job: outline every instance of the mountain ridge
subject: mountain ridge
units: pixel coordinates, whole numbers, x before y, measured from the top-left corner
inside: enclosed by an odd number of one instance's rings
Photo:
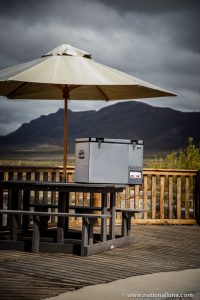
[[[153,107],[145,103],[130,101],[128,102],[121,102],[103,108],[98,111],[93,110],[78,112],[68,110],[69,129],[68,136],[70,153],[74,150],[73,146],[75,138],[88,137],[95,137],[133,139],[143,139],[147,150],[174,150],[185,147],[189,136],[193,137],[196,144],[200,142],[200,134],[198,129],[200,122],[200,112],[181,112],[168,108],[163,108]],[[18,149],[24,149],[34,147],[38,147],[42,145],[50,145],[56,147],[63,147],[63,109],[59,109],[56,113],[52,113],[48,115],[43,115],[38,118],[33,120],[28,123],[22,124],[18,129],[7,135],[0,137],[0,145],[2,149],[8,149],[11,147]]]

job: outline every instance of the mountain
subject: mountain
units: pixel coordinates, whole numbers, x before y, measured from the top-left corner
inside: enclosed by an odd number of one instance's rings
[[[98,111],[94,111],[74,112],[70,110],[68,114],[69,142],[70,151],[73,151],[74,139],[82,137],[97,137],[112,138],[135,139],[143,139],[145,144],[145,150],[165,150],[173,150],[185,147],[189,136],[193,137],[195,142],[199,144],[200,138],[200,132],[199,128],[200,120],[200,112],[185,113],[166,108],[160,108],[137,102],[131,102],[121,102],[114,105],[103,108]],[[43,115],[29,123],[23,124],[20,128],[6,136],[0,137],[0,143],[1,149],[9,149],[12,147],[19,149],[29,149],[33,147],[45,146],[62,147],[63,143],[63,109],[59,109],[57,112],[45,116]]]

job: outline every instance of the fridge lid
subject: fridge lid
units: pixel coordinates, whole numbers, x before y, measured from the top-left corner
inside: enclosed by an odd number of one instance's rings
[[[135,143],[136,144],[143,145],[143,140],[134,140],[118,139],[113,139],[97,137],[96,138],[90,137],[86,138],[81,138],[75,139],[75,143],[91,142],[95,142],[99,143],[99,142],[104,143],[108,143],[125,144],[131,144]]]

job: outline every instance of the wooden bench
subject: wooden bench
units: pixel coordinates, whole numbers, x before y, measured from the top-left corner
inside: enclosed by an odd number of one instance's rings
[[[32,202],[27,206],[34,208],[35,211],[42,212],[48,212],[49,207],[54,209],[59,207],[58,204],[44,203],[36,202]],[[41,216],[39,217],[40,219],[39,225],[40,227],[40,232],[41,234],[45,234],[46,231],[47,233],[48,227],[48,223],[50,219],[51,216]]]
[[[82,217],[82,226],[81,249],[81,256],[87,255],[87,247],[93,244],[93,225],[95,221],[99,218],[104,219],[110,218],[110,215],[94,214],[72,213],[65,213],[45,212],[31,211],[9,210],[0,210],[0,214],[4,214],[11,215],[12,219],[10,235],[11,240],[17,242],[18,236],[17,215],[33,216],[33,222],[32,241],[31,252],[39,252],[40,244],[40,222],[39,217],[47,216],[48,217],[52,216],[65,217],[63,218],[70,217]],[[64,233],[59,226],[57,229],[57,243],[64,243]],[[106,233],[102,233],[103,235]]]
[[[121,212],[122,214],[122,226],[121,233],[122,237],[129,236],[131,235],[131,218],[137,213],[142,213],[146,210],[142,209],[134,209],[120,208],[116,208],[116,212]]]
[[[131,234],[131,218],[137,213],[142,213],[146,210],[142,209],[137,209],[119,208],[115,208],[115,212],[121,212],[122,214],[122,223],[121,236],[123,237],[132,235]],[[80,212],[84,213],[88,213],[96,211],[101,211],[102,209],[101,207],[87,206],[80,206],[70,205],[69,208],[75,210],[76,213],[80,213]],[[108,211],[110,211],[110,210],[108,207]]]
[[[61,244],[65,248],[67,241],[74,237],[78,238],[81,243],[81,251],[82,255],[89,255],[131,244],[133,240],[132,235],[128,236],[115,235],[116,215],[116,193],[123,192],[124,186],[109,184],[84,184],[57,182],[48,182],[32,181],[11,180],[7,181],[0,181],[1,189],[9,191],[9,198],[10,202],[8,207],[12,210],[8,214],[8,221],[13,219],[12,224],[15,224],[16,229],[18,220],[18,228],[22,229],[21,236],[26,238],[33,239],[30,235],[31,231],[29,226],[30,222],[29,217],[31,214],[34,218],[34,232],[39,232],[41,242],[40,245],[40,251],[43,251],[41,247],[46,247],[45,251],[48,252],[57,244]],[[69,213],[70,194],[71,192],[92,193],[101,193],[101,207],[99,208],[90,207],[76,208],[74,213]],[[48,212],[49,208],[46,204],[31,203],[31,191],[37,192],[44,191],[58,192],[58,213],[52,212]],[[69,217],[78,217],[82,217],[82,237],[77,230],[69,230]],[[99,218],[101,219],[101,225],[100,234],[94,233],[95,240],[93,244],[90,244],[92,240],[94,221]],[[48,228],[47,218],[51,217],[55,218],[56,215],[58,218],[56,228]],[[41,219],[46,219],[46,227],[48,230],[45,235],[41,235],[40,226]],[[61,251],[58,252],[71,253],[75,253],[78,248],[78,245],[76,250],[72,243],[71,252]],[[107,235],[107,218],[110,218],[109,231],[109,235]],[[12,235],[14,239],[15,237],[17,230],[12,229]],[[31,205],[35,208],[35,212],[28,211]],[[23,211],[17,211],[19,207],[23,207]],[[7,222],[8,228],[11,227],[11,223],[12,222]],[[108,208],[108,193],[110,199]],[[51,240],[55,243],[47,243]],[[30,244],[27,243],[30,251]],[[22,200],[20,195],[22,190]],[[70,209],[74,209],[72,206]],[[44,241],[45,245],[42,244]]]

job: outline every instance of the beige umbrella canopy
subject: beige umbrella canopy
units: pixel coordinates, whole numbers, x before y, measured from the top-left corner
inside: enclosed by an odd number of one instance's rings
[[[175,94],[119,71],[96,62],[91,58],[91,54],[73,47],[64,43],[38,59],[22,64],[5,69],[0,71],[0,95],[4,96],[10,99],[64,99],[65,104],[64,111],[64,156],[63,167],[64,177],[66,180],[67,146],[67,104],[68,100],[103,100],[108,101],[158,97],[167,96],[175,96]]]

